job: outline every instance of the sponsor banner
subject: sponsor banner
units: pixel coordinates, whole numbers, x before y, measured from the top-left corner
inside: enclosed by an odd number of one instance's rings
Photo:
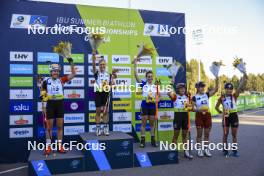
[[[131,101],[112,101],[112,104],[113,110],[131,110]]]
[[[112,66],[112,71],[114,69],[118,70],[118,73],[116,74],[120,75],[131,76],[131,67],[127,67],[123,66],[125,67],[117,66]]]
[[[144,56],[140,57],[140,58],[138,62],[138,64],[149,64],[147,65],[152,64],[152,60],[151,56]]]
[[[174,111],[159,111],[158,114],[158,119],[161,120],[173,120],[174,118]]]
[[[141,112],[135,112],[135,119],[137,120],[141,120]]]
[[[108,62],[108,55],[98,54],[96,56],[96,63],[98,63],[100,59],[104,59],[106,62],[107,64]],[[88,63],[92,63],[92,54],[88,54]]]
[[[75,67],[76,71],[76,75],[84,75],[84,66],[78,65],[73,66]],[[65,75],[71,74],[71,66],[69,65],[64,65],[63,70],[64,70],[64,74],[67,74]]]
[[[10,112],[12,113],[16,113],[25,112],[29,113],[33,112],[33,102],[23,102],[15,101],[11,101],[10,104]]]
[[[89,123],[95,122],[96,120],[95,119],[96,113],[89,113],[88,115],[88,119]]]
[[[31,16],[30,20],[29,25],[36,28],[41,27],[45,27],[47,24],[48,17],[47,16],[35,15],[31,15]]]
[[[33,52],[29,52],[15,51],[10,51],[10,61],[26,62],[32,62],[33,60]]]
[[[64,123],[84,123],[85,121],[85,117],[83,113],[67,113],[69,114],[64,114]]]
[[[173,63],[173,57],[158,56],[156,58],[156,64],[159,65],[169,65]]]
[[[10,87],[32,87],[33,85],[33,78],[31,77],[10,77]]]
[[[33,123],[33,115],[10,115],[9,121],[9,125],[32,125]]]
[[[29,25],[30,21],[31,15],[21,14],[12,14],[11,25],[10,23],[10,28],[22,28],[27,29]]]
[[[141,130],[141,123],[137,123],[136,125],[135,123],[135,130],[136,132],[140,132]],[[146,125],[146,129],[145,127],[146,131],[150,131],[150,125],[148,122]]]
[[[64,101],[64,106],[66,111],[69,112],[77,112],[84,111],[84,101],[66,101],[65,103]]]
[[[166,68],[156,68],[156,75],[159,76],[171,76],[171,75],[170,71]]]
[[[143,76],[141,75],[145,76],[146,72],[153,69],[151,68],[153,67],[137,67],[137,71],[138,75]]]
[[[118,85],[131,85],[131,78],[116,78],[115,80],[115,84]]]
[[[88,66],[88,75],[90,76],[94,76],[93,70],[92,66]],[[99,70],[99,66],[96,66],[96,70]],[[106,71],[108,71],[108,67],[106,65]],[[119,74],[119,73],[118,72],[118,74]]]
[[[132,131],[132,124],[113,124],[113,131],[120,131],[126,133],[131,133]]]
[[[38,65],[37,67],[38,71],[38,74],[50,74],[50,69],[49,65]]]
[[[84,87],[84,78],[76,77],[74,78],[70,81],[66,82],[64,85],[64,87]]]
[[[158,131],[172,131],[173,129],[173,122],[159,122],[158,125]]]
[[[131,94],[133,93],[129,92],[122,92],[114,91],[112,92],[113,98],[131,98]]]
[[[141,109],[141,102],[143,101],[139,100],[136,100],[135,103],[135,108],[136,110]]]
[[[96,132],[96,125],[89,125],[89,132]]]
[[[64,98],[67,99],[83,99],[84,97],[84,89],[64,89]]]
[[[10,89],[9,98],[11,99],[15,99],[19,100],[24,99],[33,99],[33,90],[31,89]]]
[[[45,137],[45,129],[42,127],[38,127],[38,133],[37,131],[38,135],[37,134],[38,138],[42,138]],[[52,129],[52,137],[57,137],[57,129],[58,128],[54,127]]]
[[[37,110],[38,112],[42,112],[42,102],[38,102],[37,105]],[[47,103],[45,102],[44,102],[44,106],[45,108]]]
[[[59,55],[56,53],[42,52],[38,52],[37,55],[37,61],[40,62],[47,62],[49,61],[53,63],[54,62],[59,62]]]
[[[159,100],[158,107],[159,108],[173,108],[173,102],[170,100],[161,100],[160,102]]]
[[[145,23],[144,27],[144,31],[143,35],[148,36],[163,37],[170,37],[170,35],[168,31],[169,25],[159,24],[149,23]]]
[[[64,126],[64,135],[67,135],[65,136],[70,135],[77,135],[81,133],[85,132],[85,128],[84,125],[80,125],[78,126]]]
[[[89,111],[95,111],[96,110],[95,101],[89,101],[89,109],[88,107]]]
[[[131,64],[130,56],[128,55],[112,55],[112,64]]]
[[[95,78],[88,78],[88,86],[90,87],[94,87],[95,82]],[[93,89],[93,91],[94,91],[94,90]]]
[[[9,138],[29,138],[33,137],[33,128],[31,127],[27,127],[29,128],[10,128],[9,131]]]
[[[10,74],[33,74],[33,65],[29,64],[10,64]]]
[[[114,122],[127,121],[131,122],[132,120],[132,112],[114,112],[113,115],[113,120]]]
[[[72,60],[73,58],[73,63],[84,63],[84,54],[71,54]],[[64,63],[68,63],[68,61],[65,57],[64,59]]]

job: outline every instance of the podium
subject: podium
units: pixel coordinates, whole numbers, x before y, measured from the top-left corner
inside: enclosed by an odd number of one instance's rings
[[[95,133],[84,133],[80,134],[81,140],[82,140],[84,144],[89,143],[90,145],[99,146],[97,145],[105,146],[105,150],[83,150],[84,154],[86,169],[88,171],[103,170],[107,170],[133,167],[133,137],[125,133],[119,132],[110,132],[112,133],[108,136],[96,136]]]

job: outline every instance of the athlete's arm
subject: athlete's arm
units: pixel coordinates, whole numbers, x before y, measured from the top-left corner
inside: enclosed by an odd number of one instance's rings
[[[92,53],[92,66],[93,72],[95,75],[96,71],[96,50],[93,50]]]
[[[218,100],[216,105],[215,108],[218,113],[221,114],[222,112],[220,109],[221,102],[221,98],[218,99],[220,100]]]
[[[71,75],[70,73],[67,77],[68,80],[66,82],[71,80],[75,77],[76,73],[76,72],[73,62],[71,62]]]
[[[137,70],[137,59],[139,58],[136,58],[134,62],[134,74],[135,78],[138,83],[141,83],[141,81],[138,75]]]
[[[241,80],[240,81],[239,85],[236,91],[235,92],[234,96],[237,98],[240,94],[244,88],[246,84],[247,80],[248,77],[246,73],[245,72]]]
[[[209,97],[213,96],[218,90],[219,84],[219,79],[218,76],[215,80],[215,88],[214,88],[207,93],[209,93]]]

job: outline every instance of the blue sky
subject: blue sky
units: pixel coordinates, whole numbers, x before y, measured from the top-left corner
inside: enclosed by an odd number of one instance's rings
[[[209,72],[209,67],[212,61],[222,59],[227,66],[222,69],[221,73],[226,73],[231,76],[234,74],[241,75],[238,71],[233,69],[232,65],[233,57],[236,55],[243,58],[247,64],[247,69],[249,73],[264,73],[263,70],[264,60],[263,62],[264,42],[264,0],[198,0],[146,0],[42,0],[45,1],[80,4],[127,8],[153,10],[159,11],[182,12],[186,14],[186,26],[194,28],[202,28],[204,31],[203,45],[199,46],[195,45],[192,36],[187,34],[186,37],[186,44],[187,60],[194,58],[200,58],[205,64],[206,72]],[[236,31],[232,33],[205,32],[205,26],[212,28],[218,27],[231,29],[232,27]]]

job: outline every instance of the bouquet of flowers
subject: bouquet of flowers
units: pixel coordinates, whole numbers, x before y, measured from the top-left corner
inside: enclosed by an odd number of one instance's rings
[[[229,117],[230,111],[229,109],[224,109],[224,113],[223,111],[224,115],[224,117]]]
[[[225,66],[222,61],[221,59],[219,62],[214,61],[210,67],[210,70],[215,77],[218,77],[220,68],[221,66]]]
[[[137,45],[138,49],[137,60],[134,60],[134,64],[136,61],[139,61],[139,58],[143,56],[149,56],[153,57],[154,56],[155,48],[154,48],[147,44],[142,43],[139,45]]]
[[[167,67],[167,68],[171,74],[173,79],[174,78],[175,78],[177,74],[181,67],[182,68],[183,68],[182,64],[178,62],[175,60],[172,61],[174,62]]]
[[[155,102],[155,98],[153,97],[152,92],[149,92],[146,100],[147,103],[154,103]]]
[[[64,41],[66,42],[64,42],[62,41],[58,43],[58,45],[53,47],[53,51],[56,53],[57,53],[64,58],[68,58],[67,59],[71,58],[71,54],[72,44],[69,42]]]
[[[93,50],[97,50],[100,44],[104,42],[104,35],[102,34],[93,33],[93,34],[88,35],[89,41],[91,46]]]
[[[200,109],[202,113],[202,114],[206,114],[209,110],[209,107],[205,105],[203,105]]]
[[[192,104],[188,102],[184,102],[184,110],[187,111],[192,111],[193,109],[192,105],[190,105]]]
[[[245,64],[246,66],[245,61],[244,63],[242,58],[235,57],[234,59],[235,59],[233,63],[233,66],[238,69],[241,73],[245,73],[246,71],[246,69]]]

